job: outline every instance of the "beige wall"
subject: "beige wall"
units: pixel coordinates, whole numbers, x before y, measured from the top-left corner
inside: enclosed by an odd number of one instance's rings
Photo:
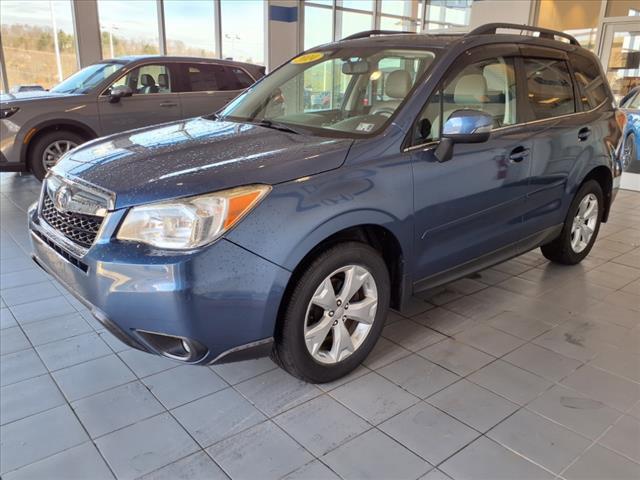
[[[499,22],[503,22],[521,24],[530,24],[530,14],[532,7],[532,0],[484,0],[474,2],[472,5],[469,28],[471,29],[487,23]]]
[[[545,0],[541,0],[538,21],[538,25],[544,27],[563,31],[596,27],[598,22],[601,5],[600,1]]]

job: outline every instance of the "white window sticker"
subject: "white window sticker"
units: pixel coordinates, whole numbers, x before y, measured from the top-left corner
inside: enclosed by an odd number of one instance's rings
[[[370,132],[374,128],[375,124],[369,123],[359,123],[357,127],[356,126],[356,131],[365,132]]]

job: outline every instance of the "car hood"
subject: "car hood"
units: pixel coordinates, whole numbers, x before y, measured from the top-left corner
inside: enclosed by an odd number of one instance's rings
[[[48,91],[23,91],[25,92],[5,93],[0,94],[0,103],[15,103],[21,101],[29,101],[46,100],[54,98],[65,98],[78,96],[79,94],[60,93]]]
[[[54,173],[73,178],[108,191],[115,195],[115,209],[167,199],[200,194],[254,183],[275,184],[337,168],[344,162],[352,140],[330,138],[285,132],[254,125],[201,118],[195,118],[131,131],[92,141],[74,150],[54,167]]]

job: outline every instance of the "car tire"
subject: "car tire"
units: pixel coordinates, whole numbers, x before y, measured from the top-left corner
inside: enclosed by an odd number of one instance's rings
[[[369,354],[379,337],[387,315],[390,298],[390,280],[386,264],[378,252],[366,244],[355,242],[337,244],[319,254],[294,281],[293,287],[289,288],[272,355],[273,360],[292,375],[308,382],[321,383],[332,381],[344,376],[356,368]]]
[[[569,209],[561,234],[552,242],[541,247],[541,251],[546,258],[554,262],[567,265],[575,265],[582,261],[590,252],[597,237],[604,211],[604,197],[600,184],[594,180],[589,180],[582,185],[576,194]]]
[[[46,175],[50,167],[54,165],[65,152],[85,142],[87,139],[74,132],[67,130],[54,130],[37,137],[33,142],[29,149],[29,156],[28,160],[30,171],[35,175],[38,180],[42,181]]]
[[[636,149],[636,141],[634,133],[630,133],[625,139],[623,146],[623,155],[622,168],[624,172],[629,171],[634,162],[638,161]]]

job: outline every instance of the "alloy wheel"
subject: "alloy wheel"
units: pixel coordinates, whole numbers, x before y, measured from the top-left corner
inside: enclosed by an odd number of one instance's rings
[[[348,265],[336,270],[325,278],[314,292],[306,310],[304,336],[306,346],[313,359],[322,364],[335,364],[352,355],[363,343],[370,331],[375,320],[378,303],[378,290],[373,276],[365,267],[358,265]]]
[[[636,156],[635,139],[632,134],[626,137],[623,147],[622,158],[622,165],[623,171],[627,171],[632,162],[634,161]]]
[[[60,157],[69,151],[77,146],[77,143],[69,140],[57,140],[48,145],[45,149],[42,156],[42,163],[44,167],[45,171],[47,171],[55,165],[59,161]]]
[[[598,198],[592,193],[588,193],[581,201],[573,221],[571,231],[571,247],[575,253],[580,253],[588,246],[594,234],[598,220]]]

